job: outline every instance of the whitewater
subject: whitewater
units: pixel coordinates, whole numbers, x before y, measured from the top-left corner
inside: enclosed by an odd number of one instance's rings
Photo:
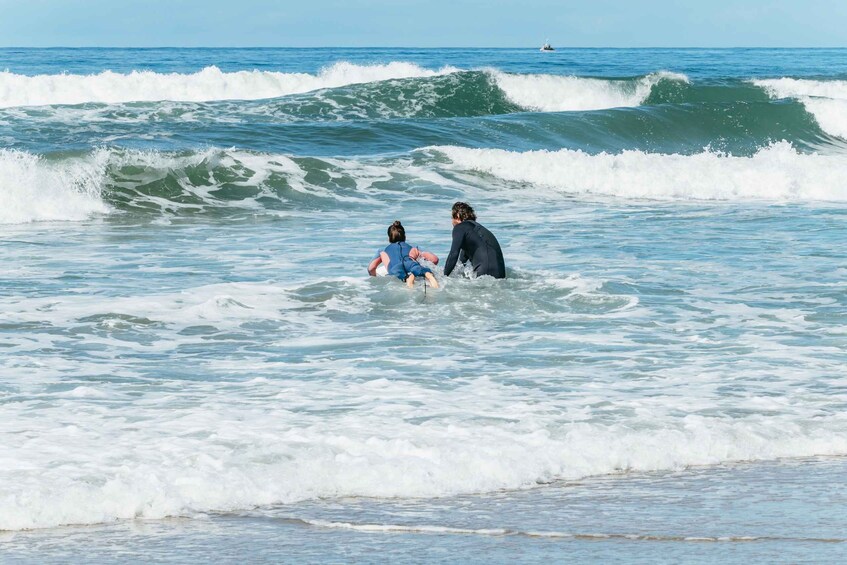
[[[0,421],[0,552],[15,562],[259,559],[331,562],[420,555],[423,560],[627,559],[635,548],[652,561],[719,560],[736,564],[783,554],[787,560],[839,561],[847,545],[844,476],[847,449],[845,233],[847,226],[847,83],[843,50],[333,50],[0,50]],[[505,250],[508,277],[501,281],[442,275],[451,235],[450,205],[468,200]],[[440,256],[438,290],[368,275],[365,268],[399,218],[412,242]]]

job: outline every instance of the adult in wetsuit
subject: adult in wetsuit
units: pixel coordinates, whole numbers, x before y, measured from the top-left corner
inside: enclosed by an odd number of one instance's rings
[[[470,260],[473,266],[474,273],[478,276],[489,275],[495,278],[506,278],[505,264],[501,248],[497,240],[491,232],[477,222],[473,208],[469,204],[462,202],[456,202],[452,207],[453,226],[451,250],[447,258],[444,270],[444,275],[449,276],[456,265],[457,261],[464,263]]]

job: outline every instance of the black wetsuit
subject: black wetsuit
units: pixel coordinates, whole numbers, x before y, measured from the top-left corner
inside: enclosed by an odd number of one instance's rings
[[[505,264],[501,248],[497,240],[491,232],[481,225],[474,221],[466,220],[454,226],[452,234],[452,245],[444,269],[444,275],[449,277],[458,260],[464,263],[469,259],[472,264],[476,276],[489,275],[496,278],[506,278]]]

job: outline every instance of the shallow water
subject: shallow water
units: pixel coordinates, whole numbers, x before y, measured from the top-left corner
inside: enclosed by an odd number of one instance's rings
[[[847,554],[843,507],[847,502],[843,480],[845,467],[843,459],[811,459],[690,469],[680,472],[616,475],[541,486],[527,490],[422,500],[337,498],[228,514],[209,514],[188,519],[140,520],[115,524],[0,534],[6,558],[12,562],[59,562],[84,559],[88,562],[192,562],[198,559],[309,562],[321,561],[494,562],[569,560],[651,563],[710,562],[742,563],[762,559],[779,562],[838,562]]]

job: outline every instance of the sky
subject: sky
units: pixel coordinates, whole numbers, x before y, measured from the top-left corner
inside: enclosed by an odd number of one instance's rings
[[[518,47],[537,46],[547,38],[558,47],[847,47],[847,0],[710,0],[704,1],[640,0],[391,0],[0,0],[0,47],[96,46],[113,47],[201,47],[343,47]]]

